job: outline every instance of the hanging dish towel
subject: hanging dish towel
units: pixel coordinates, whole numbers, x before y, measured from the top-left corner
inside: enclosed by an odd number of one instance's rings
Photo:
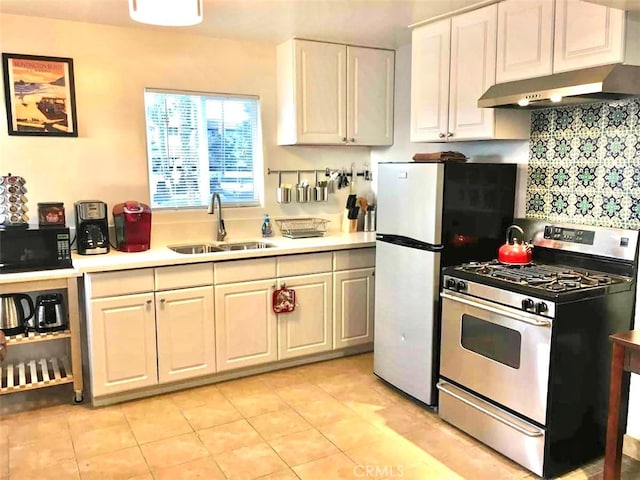
[[[277,314],[284,313],[290,313],[294,311],[296,306],[295,299],[295,290],[284,287],[274,290],[272,298],[273,311]]]

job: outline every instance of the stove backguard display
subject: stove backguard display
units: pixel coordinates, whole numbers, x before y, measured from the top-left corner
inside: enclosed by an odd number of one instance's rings
[[[545,226],[543,235],[545,239],[550,239],[561,240],[565,242],[575,243],[589,245],[594,245],[595,231],[571,228],[554,227],[549,225]]]

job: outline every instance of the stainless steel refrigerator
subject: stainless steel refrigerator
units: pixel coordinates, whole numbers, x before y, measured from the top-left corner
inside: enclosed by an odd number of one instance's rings
[[[452,163],[379,163],[378,177],[375,298],[374,374],[425,404],[435,405],[437,401],[435,382],[437,378],[440,322],[440,271],[442,267],[472,261],[482,261],[496,258],[498,248],[505,240],[506,230],[513,220],[516,172],[516,164]]]

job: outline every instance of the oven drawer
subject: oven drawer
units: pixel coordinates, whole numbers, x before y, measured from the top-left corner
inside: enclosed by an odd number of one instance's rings
[[[542,477],[545,436],[545,431],[449,383],[441,380],[436,386],[440,392],[438,413],[441,418],[528,469],[537,475]]]
[[[451,292],[442,292],[442,319],[441,334],[440,375],[520,414],[542,425],[546,424],[546,412],[550,359],[551,325],[549,320],[497,304]]]

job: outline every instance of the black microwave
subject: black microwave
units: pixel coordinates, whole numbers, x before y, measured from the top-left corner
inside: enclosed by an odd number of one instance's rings
[[[30,271],[72,268],[70,241],[70,233],[68,228],[51,226],[40,228],[33,226],[26,227],[7,227],[0,230],[0,273],[10,273]]]

